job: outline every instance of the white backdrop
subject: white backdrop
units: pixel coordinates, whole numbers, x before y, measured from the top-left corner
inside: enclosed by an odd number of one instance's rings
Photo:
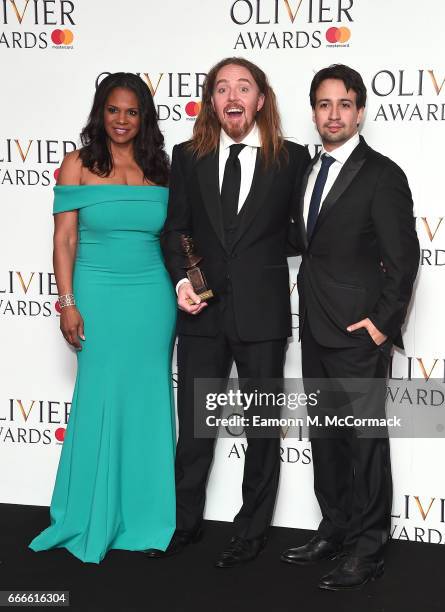
[[[415,296],[404,336],[405,352],[395,353],[392,376],[445,378],[445,320],[441,314],[444,306],[445,224],[443,220],[442,153],[445,113],[445,65],[443,59],[442,25],[445,20],[445,5],[439,0],[421,3],[410,0],[234,0],[205,1],[103,0],[4,0],[0,5],[0,56],[3,75],[3,94],[0,99],[0,467],[0,502],[45,505],[49,504],[75,377],[75,355],[68,349],[59,332],[55,282],[52,273],[52,191],[54,175],[65,153],[78,145],[78,135],[90,109],[97,78],[105,73],[123,70],[138,73],[152,88],[169,153],[173,145],[190,137],[204,75],[210,66],[225,56],[241,55],[257,63],[267,72],[278,98],[286,136],[308,146],[312,155],[320,142],[311,120],[308,92],[313,73],[327,64],[344,62],[361,71],[370,95],[362,134],[373,147],[394,159],[407,173],[414,197],[422,259]],[[392,440],[394,485],[393,537],[445,543],[445,485],[442,473],[445,456],[443,440]],[[274,524],[314,529],[320,516],[313,493],[310,444],[305,440],[283,439],[281,483]],[[240,505],[243,441],[220,440],[210,480],[206,518],[231,520]],[[300,361],[298,342],[292,340],[287,354],[286,373],[293,378],[299,375]],[[299,261],[291,260],[291,284],[295,329],[298,325],[295,279]]]

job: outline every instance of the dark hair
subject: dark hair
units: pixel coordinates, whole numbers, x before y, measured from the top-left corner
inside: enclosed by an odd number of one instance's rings
[[[169,161],[164,148],[164,138],[159,128],[156,110],[150,90],[140,77],[130,73],[118,72],[107,76],[97,87],[87,124],[82,130],[80,138],[83,146],[79,152],[83,166],[100,176],[109,176],[113,166],[112,158],[104,125],[104,108],[107,100],[113,89],[120,88],[129,89],[135,93],[138,99],[140,114],[140,129],[134,141],[134,157],[136,162],[141,169],[145,179],[159,185],[167,185],[169,177]]]
[[[228,57],[219,62],[211,68],[207,75],[203,85],[201,108],[193,129],[193,135],[190,146],[198,158],[216,150],[219,142],[221,126],[212,104],[212,97],[217,74],[222,68],[228,65],[236,65],[244,67],[250,72],[260,91],[265,97],[263,106],[256,116],[256,121],[261,135],[261,149],[266,165],[272,160],[278,160],[281,151],[286,158],[287,151],[283,147],[283,138],[280,119],[275,95],[264,72],[257,66],[246,59],[239,57]]]
[[[356,93],[356,105],[358,109],[364,108],[366,104],[367,92],[366,87],[360,74],[355,70],[343,64],[334,64],[324,68],[317,72],[313,78],[310,89],[310,99],[311,107],[315,109],[316,97],[316,91],[323,81],[329,79],[337,79],[342,81],[347,91],[351,89]]]

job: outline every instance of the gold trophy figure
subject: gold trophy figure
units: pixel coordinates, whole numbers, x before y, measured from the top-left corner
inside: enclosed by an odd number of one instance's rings
[[[194,253],[195,247],[192,238],[186,235],[181,235],[181,245],[187,261],[187,265],[184,268],[188,279],[192,285],[194,291],[203,302],[214,296],[213,291],[208,288],[204,274],[200,269],[197,264],[201,262],[204,258]],[[187,301],[191,304],[195,304],[191,298],[187,298]]]

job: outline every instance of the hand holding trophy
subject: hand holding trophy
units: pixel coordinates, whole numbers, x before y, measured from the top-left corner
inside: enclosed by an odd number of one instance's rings
[[[208,288],[204,274],[200,269],[197,264],[201,262],[203,258],[195,253],[195,247],[192,238],[186,235],[181,235],[181,244],[187,263],[184,267],[187,277],[191,284],[195,293],[196,293],[203,302],[214,296],[213,291]],[[194,303],[189,297],[187,300],[190,305]]]

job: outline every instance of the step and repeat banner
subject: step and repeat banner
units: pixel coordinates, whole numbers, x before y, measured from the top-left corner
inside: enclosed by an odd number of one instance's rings
[[[410,379],[445,379],[445,237],[442,139],[445,135],[445,64],[443,50],[444,3],[438,0],[420,3],[414,0],[187,0],[126,0],[0,0],[0,57],[3,77],[0,130],[0,503],[48,505],[68,419],[77,359],[60,335],[56,285],[52,269],[52,191],[63,155],[79,146],[79,133],[86,121],[97,83],[112,71],[136,72],[151,88],[169,153],[174,144],[189,139],[199,109],[202,84],[209,67],[225,56],[244,56],[261,66],[267,73],[277,95],[286,137],[307,146],[313,156],[321,145],[311,119],[308,91],[314,72],[331,63],[347,63],[362,73],[369,96],[362,133],[372,147],[394,159],[406,172],[413,193],[418,234],[421,245],[421,264],[404,337],[405,351],[394,353],[390,375],[402,392]],[[421,439],[412,438],[391,440],[394,482],[393,529],[394,538],[445,543],[445,444],[443,438]],[[311,446],[306,439],[289,438],[283,430],[281,483],[274,519],[275,525],[315,529],[320,514],[313,494]],[[230,521],[240,506],[245,439],[220,439],[209,483],[206,518]],[[286,375],[294,378],[300,376],[300,348],[296,338],[299,322],[295,282],[299,259],[290,259],[294,333],[287,352]],[[411,400],[428,410],[427,400],[413,396]]]

